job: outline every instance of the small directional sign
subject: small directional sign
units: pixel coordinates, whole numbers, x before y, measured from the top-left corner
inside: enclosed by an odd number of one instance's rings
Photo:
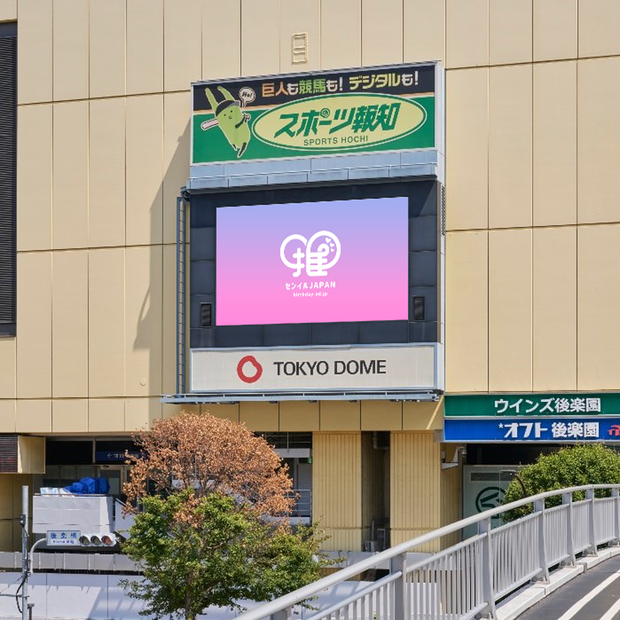
[[[60,547],[69,546],[81,546],[80,540],[81,532],[78,530],[47,530],[47,545],[50,546]]]

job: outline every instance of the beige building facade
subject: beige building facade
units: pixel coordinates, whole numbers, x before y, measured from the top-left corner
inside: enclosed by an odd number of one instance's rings
[[[53,438],[124,438],[181,409],[161,402],[161,395],[174,393],[176,375],[176,199],[187,180],[190,163],[190,83],[201,80],[438,60],[446,69],[446,393],[614,391],[620,389],[620,116],[620,0],[104,0],[0,0],[0,22],[17,22],[18,70],[17,199],[17,335],[0,338],[0,434]],[[388,516],[392,545],[457,519],[461,513],[461,467],[441,468],[453,458],[454,446],[442,444],[443,401],[431,403],[393,402],[388,400],[245,402],[229,405],[202,405],[204,410],[239,421],[258,433],[312,433],[312,516],[327,528],[329,548],[360,551],[369,538],[373,514]],[[9,550],[18,544],[18,488],[25,480],[35,487],[43,481],[44,443],[23,443],[23,470],[0,476],[0,548]],[[307,62],[294,63],[292,36],[307,33]],[[373,447],[373,433],[389,433],[389,452],[380,454]]]

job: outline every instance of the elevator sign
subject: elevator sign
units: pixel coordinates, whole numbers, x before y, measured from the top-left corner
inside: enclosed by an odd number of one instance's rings
[[[191,389],[192,393],[219,392],[321,392],[384,390],[389,391],[442,390],[436,344],[417,344],[401,346],[255,349],[251,350],[219,349],[196,349],[191,351]]]

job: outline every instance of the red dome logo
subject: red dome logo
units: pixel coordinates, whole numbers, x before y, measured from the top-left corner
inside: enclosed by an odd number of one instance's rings
[[[248,383],[253,383],[259,380],[263,373],[263,369],[259,362],[255,358],[254,356],[249,355],[242,358],[239,362],[237,366],[237,373],[239,377],[243,382]],[[251,364],[255,370],[254,374],[248,375],[244,370],[244,366],[247,364]]]

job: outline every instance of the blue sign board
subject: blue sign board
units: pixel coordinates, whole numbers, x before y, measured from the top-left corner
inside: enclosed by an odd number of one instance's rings
[[[99,450],[95,452],[95,463],[124,463],[128,460],[125,451],[99,451]],[[139,457],[140,453],[136,451],[130,451],[127,455],[134,457]]]
[[[525,442],[547,442],[570,443],[595,441],[612,442],[620,442],[620,417],[595,417],[580,418],[522,418],[478,418],[474,419],[452,418],[444,418],[444,442],[498,442],[502,441]]]
[[[81,532],[78,530],[47,530],[47,546],[81,546],[80,539]]]

